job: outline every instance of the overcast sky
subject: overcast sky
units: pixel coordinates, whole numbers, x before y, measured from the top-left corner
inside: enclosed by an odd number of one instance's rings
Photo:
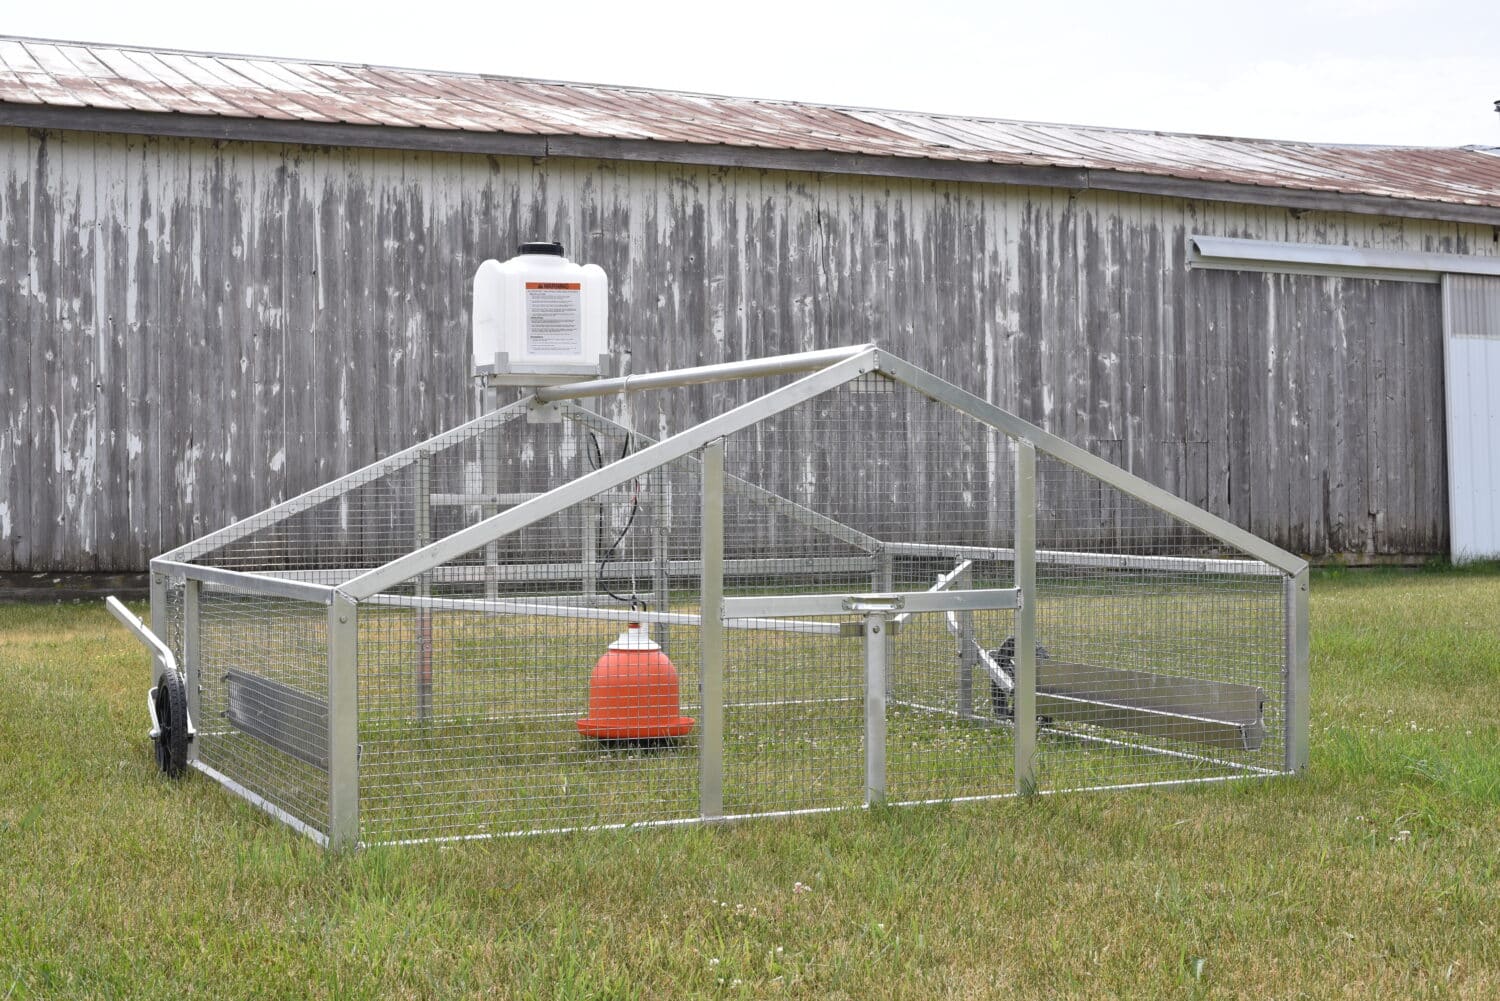
[[[824,5],[813,2],[553,2],[465,4],[436,0],[345,2],[259,0],[243,3],[0,0],[0,32],[30,36],[383,64],[1028,120],[1330,142],[1500,146],[1500,0],[1243,0],[1239,3],[1076,0],[1026,3],[913,2]]]

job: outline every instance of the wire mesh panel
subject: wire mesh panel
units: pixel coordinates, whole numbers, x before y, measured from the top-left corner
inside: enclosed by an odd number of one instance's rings
[[[1043,731],[1038,743],[1038,784],[1043,788],[1070,788],[1234,776],[1280,769],[1284,746],[1282,718],[1286,631],[1283,577],[1277,570],[1059,460],[1043,456],[1037,462],[1038,545],[1037,710]]]
[[[548,515],[491,545],[471,551],[362,604],[359,622],[360,817],[362,841],[372,843],[689,818],[698,816],[697,724],[699,490],[696,463],[683,459]],[[601,436],[592,460],[606,465],[630,450],[620,435],[612,439]]]
[[[890,639],[887,712],[888,720],[888,796],[896,802],[1011,794],[1014,790],[1014,755],[1008,693],[987,671],[982,656],[986,645],[1014,632],[1013,611],[980,611],[909,615]],[[965,559],[930,576],[929,581],[949,577],[958,569],[955,585],[976,588],[1013,588],[1013,568],[1009,562]],[[897,561],[899,583],[902,570],[932,562],[907,558]]]
[[[974,546],[995,557],[1012,538],[1010,445],[998,431],[878,375],[871,375],[768,419],[727,439],[725,595],[841,595],[1015,586],[1009,563],[965,555]],[[726,639],[725,808],[734,812],[826,808],[863,803],[867,782],[867,640],[860,615],[780,618],[773,627],[731,618]],[[1010,732],[989,715],[974,646],[986,634],[1002,633],[1009,613],[986,611],[958,615],[894,614],[877,641],[885,646],[884,787],[887,799],[918,800],[1002,794],[1014,789]],[[784,568],[772,577],[734,573],[733,567],[759,561]],[[779,500],[766,504],[754,493],[733,490],[738,481]]]
[[[253,594],[214,584],[201,584],[198,602],[199,663],[197,667],[201,705],[197,721],[200,762],[313,829],[326,834],[329,814],[327,609],[321,604]]]
[[[584,443],[572,424],[527,422],[522,406],[502,409],[181,548],[174,558],[204,565],[332,585],[339,584],[565,481],[583,469]]]

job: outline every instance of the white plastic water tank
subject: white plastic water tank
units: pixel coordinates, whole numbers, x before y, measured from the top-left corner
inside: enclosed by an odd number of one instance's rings
[[[485,260],[475,274],[473,289],[473,358],[476,373],[504,382],[523,383],[533,377],[540,379],[584,378],[599,374],[600,357],[607,352],[607,276],[598,265],[579,265],[567,260],[560,243],[524,243],[518,255],[504,262]]]

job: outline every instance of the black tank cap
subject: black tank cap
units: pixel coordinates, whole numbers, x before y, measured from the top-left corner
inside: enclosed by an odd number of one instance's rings
[[[520,244],[519,254],[535,254],[556,256],[561,257],[565,256],[563,245],[557,242],[528,242]]]

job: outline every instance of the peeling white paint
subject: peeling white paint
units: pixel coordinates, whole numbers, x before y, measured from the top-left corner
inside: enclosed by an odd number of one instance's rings
[[[636,349],[631,370],[820,346],[819,338],[870,339],[1013,410],[1022,395],[1046,424],[1089,445],[1091,418],[1109,421],[1101,435],[1150,444],[1134,455],[1148,477],[1185,475],[1150,449],[1175,443],[1194,484],[1224,484],[1229,472],[1222,417],[1231,397],[1244,397],[1224,346],[1230,330],[1262,329],[1268,318],[1209,313],[1152,275],[1182,279],[1169,256],[1190,231],[1407,249],[1500,253],[1487,227],[1395,220],[1374,227],[1355,217],[1215,209],[1200,226],[1194,203],[991,186],[955,202],[944,188],[856,177],[796,178],[726,168],[720,175],[683,165],[540,166],[514,158],[437,157],[418,183],[403,179],[402,154],[300,151],[183,141],[157,151],[154,140],[78,137],[76,167],[102,197],[49,228],[54,234],[94,227],[95,264],[38,254],[24,220],[0,236],[36,266],[17,280],[35,324],[32,359],[49,363],[40,381],[0,388],[11,412],[1,434],[18,443],[0,468],[0,502],[24,544],[0,545],[0,561],[93,560],[106,567],[138,565],[172,525],[174,475],[215,477],[192,518],[211,529],[233,511],[258,510],[272,499],[404,442],[413,429],[461,422],[468,414],[468,389],[454,356],[466,358],[464,282],[436,247],[471,249],[459,232],[490,239],[481,202],[556,221],[556,235],[612,269],[615,350]],[[1256,430],[1274,418],[1308,440],[1307,459],[1329,474],[1328,499],[1294,490],[1284,518],[1326,522],[1341,544],[1362,548],[1365,528],[1348,517],[1364,499],[1422,539],[1447,523],[1423,512],[1442,503],[1441,431],[1423,437],[1421,419],[1441,425],[1441,399],[1410,398],[1415,490],[1393,477],[1388,490],[1371,476],[1361,443],[1406,411],[1389,405],[1367,417],[1362,399],[1340,400],[1335,381],[1347,357],[1361,387],[1377,360],[1391,373],[1401,360],[1380,316],[1373,325],[1336,279],[1308,279],[1294,305],[1272,286],[1264,302],[1303,311],[1324,337],[1316,359],[1307,340],[1308,388],[1282,389]],[[223,266],[222,327],[204,336],[201,233],[179,231],[171,254],[171,221],[205,196],[175,173],[193,158],[224,169],[231,257]],[[978,506],[1010,490],[1011,451],[1002,434],[951,444],[986,469],[938,485],[943,496]],[[270,195],[276,169],[369,198],[372,227],[360,232],[308,213],[312,202]],[[406,234],[392,223],[395,184],[422,195],[430,256],[409,255],[410,269],[381,254],[378,233]],[[659,439],[697,418],[679,393],[605,404]],[[571,473],[586,442],[571,429],[509,459]],[[827,505],[838,476],[792,463],[768,474],[813,505]],[[38,190],[24,130],[0,130],[0,179]],[[287,348],[306,335],[310,283],[287,276],[317,274],[317,369],[310,374]],[[1302,342],[1277,335],[1247,361],[1286,374]],[[316,427],[329,450],[294,466],[277,446]],[[590,183],[609,217],[600,230],[573,232]],[[66,512],[61,531],[32,540],[31,509]],[[1100,233],[1103,271],[1092,270],[1077,250],[1090,224]],[[701,240],[678,240],[691,213],[707,204]],[[94,524],[104,546],[118,525],[120,544],[98,553],[81,552]],[[947,272],[948,230],[973,256]],[[1150,234],[1163,239],[1137,263],[1127,238]],[[95,284],[81,299],[55,286],[63,274]],[[1110,304],[1141,305],[1143,337]],[[295,247],[282,242],[294,217],[311,227]],[[1185,348],[1153,337],[1185,330]],[[902,480],[888,464],[871,484]],[[1007,516],[992,510],[986,525],[1001,532]],[[203,443],[197,456],[183,457],[190,435]],[[482,490],[477,464],[462,475]],[[54,253],[69,255],[77,241],[61,240]],[[692,398],[728,399],[712,388]]]
[[[201,444],[192,444],[174,464],[175,485],[184,506],[192,506],[195,498],[196,478],[204,448]]]

